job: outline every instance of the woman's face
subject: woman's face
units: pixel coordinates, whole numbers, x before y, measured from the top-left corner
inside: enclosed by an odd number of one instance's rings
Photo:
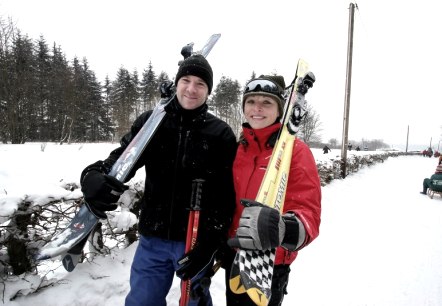
[[[276,120],[280,115],[278,109],[278,102],[273,98],[257,94],[255,95],[251,95],[246,98],[244,105],[244,112],[245,118],[250,125],[254,129],[261,129],[271,125],[276,122]]]

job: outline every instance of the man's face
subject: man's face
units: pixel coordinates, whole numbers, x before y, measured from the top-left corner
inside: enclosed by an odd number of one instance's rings
[[[206,83],[200,78],[196,76],[191,75],[187,75],[182,77],[178,80],[176,93],[178,101],[183,108],[189,110],[195,109],[203,104],[207,100],[208,96],[208,87]]]

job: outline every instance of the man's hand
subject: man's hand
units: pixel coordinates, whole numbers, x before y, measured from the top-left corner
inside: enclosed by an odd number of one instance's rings
[[[97,216],[105,218],[104,211],[111,211],[116,209],[117,207],[116,203],[123,192],[129,188],[114,177],[108,175],[97,169],[90,169],[84,176],[81,181],[82,191],[83,192],[85,201]]]
[[[192,278],[201,272],[210,265],[211,267],[215,257],[216,249],[212,246],[204,246],[204,244],[199,244],[197,243],[193,249],[186,253],[183,257],[178,260],[180,267],[176,272],[177,276],[183,280],[187,280]]]

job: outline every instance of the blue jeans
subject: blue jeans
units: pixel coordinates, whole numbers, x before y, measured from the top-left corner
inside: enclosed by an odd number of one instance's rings
[[[139,243],[133,261],[131,268],[130,281],[130,291],[127,296],[125,302],[125,306],[167,306],[166,297],[172,285],[175,272],[179,267],[177,261],[184,255],[185,243],[181,242],[166,240],[153,237],[148,237],[140,236]],[[204,292],[205,294],[201,299],[197,300],[190,299],[188,306],[212,306],[212,302],[209,290],[207,287]],[[197,281],[205,272],[192,278],[193,282]]]

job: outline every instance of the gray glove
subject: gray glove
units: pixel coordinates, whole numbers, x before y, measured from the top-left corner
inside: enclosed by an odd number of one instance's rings
[[[242,213],[237,231],[236,237],[232,238],[228,240],[228,245],[233,248],[238,248],[250,250],[266,250],[280,246],[284,238],[286,227],[284,222],[279,212],[275,209],[264,205],[256,201],[241,199],[241,202],[245,207]]]

